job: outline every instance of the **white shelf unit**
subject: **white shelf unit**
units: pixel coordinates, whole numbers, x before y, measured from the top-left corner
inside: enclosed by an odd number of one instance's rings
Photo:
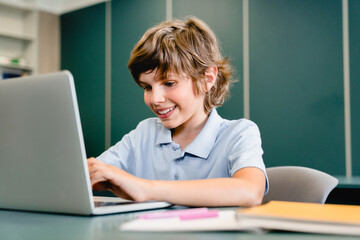
[[[16,1],[12,2],[3,0],[0,0],[0,75],[0,80],[4,73],[17,74],[17,73],[26,74],[36,74],[38,71],[38,54],[39,16],[39,11],[29,3],[28,6],[23,4],[16,4]]]

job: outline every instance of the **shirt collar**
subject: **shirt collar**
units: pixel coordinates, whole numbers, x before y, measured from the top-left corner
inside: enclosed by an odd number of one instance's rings
[[[222,119],[218,114],[215,108],[213,108],[207,121],[205,125],[201,131],[191,144],[186,147],[185,152],[202,158],[207,159],[207,158],[212,150],[218,134],[222,120]]]
[[[157,124],[161,124],[159,134],[156,141],[156,145],[163,144],[171,143],[172,141],[171,130],[167,128],[165,128],[162,124],[160,119],[157,119]]]
[[[190,154],[206,159],[209,155],[212,149],[215,142],[221,125],[222,119],[218,114],[215,108],[213,108],[207,121],[205,125],[201,131],[191,144],[188,145],[184,151]],[[156,145],[161,144],[165,144],[173,142],[171,134],[171,130],[166,128],[162,125],[160,120],[157,121],[161,125],[159,134],[157,138]]]

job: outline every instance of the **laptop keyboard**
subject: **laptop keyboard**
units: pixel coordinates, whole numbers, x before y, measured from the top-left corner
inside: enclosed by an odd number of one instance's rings
[[[105,197],[95,196],[94,198],[93,196],[95,207],[113,206],[116,206],[127,205],[131,204],[135,203],[135,202],[127,200],[121,198],[113,197]]]
[[[134,204],[136,202],[131,202],[127,201],[123,202],[117,202],[101,201],[94,201],[95,207],[113,206],[117,206],[124,205]]]

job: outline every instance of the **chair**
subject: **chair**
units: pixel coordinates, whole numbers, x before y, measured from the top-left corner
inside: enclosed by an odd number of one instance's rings
[[[272,200],[285,201],[320,203],[324,204],[330,192],[335,188],[339,181],[334,177],[324,172],[306,167],[292,166],[281,166],[279,167],[273,167],[267,168],[267,172],[269,183],[269,190],[263,199],[263,203],[266,203]]]

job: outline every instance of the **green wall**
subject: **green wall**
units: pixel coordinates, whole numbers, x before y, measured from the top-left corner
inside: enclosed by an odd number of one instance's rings
[[[124,134],[135,128],[140,121],[146,118],[155,116],[149,108],[145,104],[143,100],[143,90],[133,80],[127,66],[130,52],[134,46],[148,28],[164,20],[165,20],[165,0],[112,0],[112,7],[112,73],[112,116],[111,141],[113,145],[120,140]]]
[[[353,175],[360,175],[360,93],[360,29],[360,0],[349,0],[349,16],[350,48],[350,67],[351,103],[351,112],[352,116],[351,120],[352,130],[352,155]]]
[[[61,23],[61,69],[66,69],[72,72],[74,77],[84,137],[85,141],[86,150],[88,157],[95,156],[104,151],[105,142],[105,87],[104,83],[105,79],[105,5],[104,3],[62,15],[60,19]]]
[[[332,174],[345,175],[344,116],[343,73],[342,56],[342,29],[341,0],[271,0],[251,0],[249,9],[250,23],[250,94],[251,98],[250,113],[251,118],[259,125],[262,134],[264,153],[264,158],[268,166],[281,165],[304,165],[325,171]]]
[[[336,175],[345,175],[344,96],[343,81],[342,0],[249,0],[250,82],[250,118],[258,124],[262,135],[265,162],[268,167],[280,165],[299,165],[311,167]],[[71,70],[75,76],[81,114],[88,155],[97,155],[104,150],[105,98],[105,2],[91,7],[65,14],[61,18],[62,52],[62,68]],[[130,51],[148,27],[152,26],[166,18],[166,0],[112,0],[111,5],[111,85],[111,141],[114,145],[126,133],[135,128],[138,122],[145,118],[154,116],[143,102],[143,92],[133,81],[127,67],[127,63]],[[194,15],[208,23],[219,38],[224,55],[230,57],[237,71],[235,76],[239,80],[231,90],[231,97],[225,105],[217,110],[224,118],[233,119],[241,118],[244,114],[243,105],[243,9],[241,0],[172,0],[172,14],[174,18],[183,18],[189,15]],[[360,71],[358,66],[360,61],[360,32],[358,27],[360,23],[360,0],[349,0],[352,137],[353,173],[360,176],[360,164],[357,160],[360,156],[359,126],[360,114],[357,109],[360,104],[360,98],[357,93],[360,89]]]

